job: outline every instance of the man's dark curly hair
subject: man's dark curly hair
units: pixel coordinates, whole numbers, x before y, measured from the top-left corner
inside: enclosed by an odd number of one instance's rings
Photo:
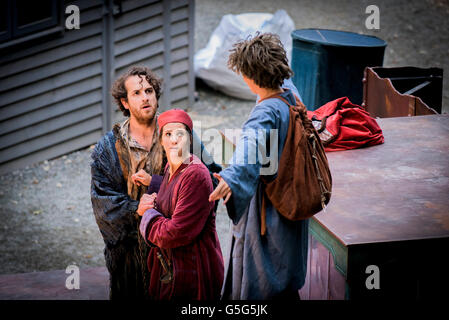
[[[141,66],[133,66],[124,74],[119,77],[114,83],[111,90],[111,93],[114,98],[116,103],[121,111],[123,112],[124,116],[129,117],[131,113],[122,105],[121,99],[124,98],[127,102],[127,91],[125,85],[126,80],[131,76],[139,76],[144,77],[153,88],[155,92],[157,101],[159,99],[162,93],[162,79],[158,78],[149,68]]]
[[[230,51],[228,62],[228,67],[235,72],[240,73],[248,78],[253,80],[255,84],[262,88],[278,89],[282,84],[284,80],[293,76],[293,72],[289,66],[286,52],[282,44],[278,35],[270,33],[257,33],[253,38],[249,37],[245,40],[235,43]]]

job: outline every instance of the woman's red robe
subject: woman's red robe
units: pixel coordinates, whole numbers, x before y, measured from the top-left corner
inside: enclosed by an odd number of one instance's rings
[[[224,273],[224,264],[215,225],[214,203],[208,201],[209,194],[214,190],[208,169],[196,156],[191,156],[189,163],[181,165],[169,180],[169,167],[167,166],[157,197],[155,209],[147,210],[141,219],[140,232],[151,247],[147,262],[150,273],[149,295],[152,299],[161,300],[185,299],[204,300],[219,299]],[[166,274],[158,257],[158,253],[165,257],[164,261],[172,263],[173,280],[167,283],[161,282],[161,277]]]

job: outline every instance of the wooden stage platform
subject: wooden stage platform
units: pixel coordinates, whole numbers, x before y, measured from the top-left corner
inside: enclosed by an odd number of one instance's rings
[[[17,274],[0,275],[0,300],[109,300],[109,273],[105,267],[80,269],[80,285],[79,289],[66,289],[66,279],[71,275],[65,273],[65,270],[55,270],[43,272],[37,272]]]

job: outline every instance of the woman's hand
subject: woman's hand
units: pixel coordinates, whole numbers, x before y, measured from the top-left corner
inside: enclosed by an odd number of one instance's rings
[[[157,195],[158,194],[154,193],[150,195],[148,194],[144,194],[141,198],[138,206],[137,213],[141,216],[148,210],[154,208],[155,202]]]
[[[229,186],[226,182],[219,174],[213,172],[213,176],[219,180],[219,183],[215,189],[210,195],[209,198],[209,202],[211,202],[217,200],[221,198],[224,198],[224,202],[222,203],[226,204],[232,194],[232,192]]]
[[[151,179],[152,177],[142,169],[139,170],[139,171],[131,176],[131,178],[134,184],[136,184],[139,186],[143,185],[145,186],[149,186],[151,182]]]

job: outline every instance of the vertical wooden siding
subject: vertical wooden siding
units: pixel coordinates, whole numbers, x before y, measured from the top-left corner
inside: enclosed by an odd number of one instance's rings
[[[63,37],[55,38],[18,51],[8,51],[0,56],[0,174],[40,161],[53,158],[93,144],[117,121],[124,120],[110,96],[111,82],[132,65],[144,65],[149,67],[165,80],[166,88],[160,104],[162,110],[172,106],[187,107],[192,105],[194,88],[193,67],[193,1],[185,0],[131,0],[123,1],[121,14],[111,0],[100,0],[86,1],[66,1],[63,10],[69,4],[79,5],[81,21],[80,29],[65,30]]]

